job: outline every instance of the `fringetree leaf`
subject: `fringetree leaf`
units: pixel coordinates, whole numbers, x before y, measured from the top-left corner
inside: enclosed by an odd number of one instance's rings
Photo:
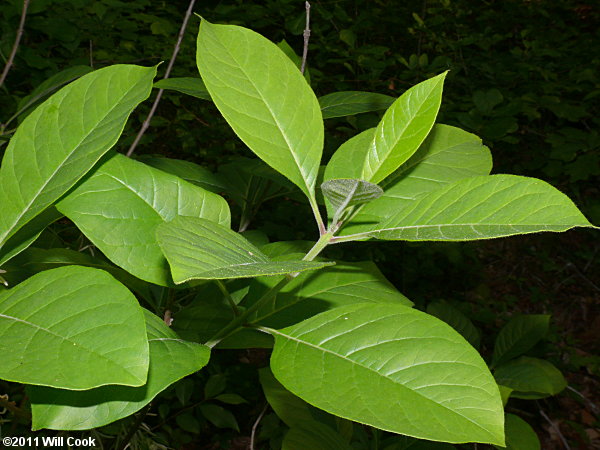
[[[297,67],[276,45],[251,30],[231,25],[214,25],[202,19],[198,37],[197,62],[200,73],[215,104],[229,124],[246,145],[270,166],[284,175],[300,188],[314,204],[314,190],[323,148],[323,123],[318,101]]]
[[[113,262],[142,280],[165,286],[171,283],[167,263],[156,240],[155,232],[158,225],[180,215],[200,217],[229,226],[230,217],[228,205],[223,198],[171,175],[121,155],[116,154],[58,204],[58,209],[76,224],[79,229]]]
[[[239,427],[234,415],[229,410],[217,405],[209,403],[204,403],[198,406],[202,414],[206,419],[218,428],[229,428],[239,432]]]
[[[214,279],[243,278],[270,275],[279,275],[319,269],[334,263],[309,261],[272,261],[257,248],[239,234],[221,225],[207,220],[180,216],[169,222],[159,225],[157,229],[158,242],[169,263],[174,281],[179,284],[193,279]]]
[[[100,270],[75,266],[69,266],[41,272],[13,288],[0,293],[0,351],[3,355],[0,367],[0,378],[11,381],[74,390],[82,390],[110,384],[140,386],[145,383],[148,369],[148,345],[142,310],[134,296],[123,286],[107,273]]]
[[[156,69],[130,65],[114,65],[88,74],[61,89],[29,115],[19,127],[7,147],[0,170],[0,197],[2,201],[2,213],[0,217],[0,247],[23,226],[45,210],[72,187],[117,141],[132,110],[149,95]]]
[[[324,174],[324,180],[339,179],[347,178],[360,179],[362,174],[362,166],[366,151],[372,143],[374,139],[376,128],[372,128],[361,132],[349,139],[341,145],[333,155],[326,167]]]
[[[390,96],[382,94],[368,92],[354,91],[339,91],[318,98],[324,119],[354,115],[367,112],[383,110],[387,109],[393,104],[396,99]]]
[[[496,338],[492,363],[493,367],[499,365],[525,353],[546,336],[549,327],[550,315],[521,315],[511,319],[501,330]]]
[[[356,238],[374,237],[378,239],[420,241],[425,240],[448,241],[461,241],[492,238],[545,231],[561,232],[574,227],[593,227],[581,213],[569,198],[548,184],[540,180],[512,175],[493,175],[476,177],[460,180],[428,193],[412,204],[410,208],[399,211],[388,219],[374,226],[374,230],[351,235]]]
[[[504,445],[503,410],[497,385],[479,354],[453,328],[431,316],[404,306],[391,304],[355,304],[322,313],[312,318],[281,330],[266,329],[276,337],[271,363],[274,375],[286,388],[306,401],[333,414],[390,431],[420,438],[456,443],[479,442]]]
[[[383,191],[378,185],[367,182],[363,180],[355,179],[334,179],[324,182],[321,186],[322,193],[332,206],[333,212],[332,216],[334,223],[339,215],[348,207],[366,203],[376,199],[382,195]]]
[[[188,95],[204,100],[211,100],[211,98],[204,83],[201,78],[185,77],[178,78],[169,78],[160,80],[154,84],[154,87],[159,89],[172,90]]]
[[[35,386],[27,389],[32,405],[32,429],[81,430],[96,428],[133,414],[149,403],[164,389],[182,378],[199,370],[207,364],[210,356],[210,349],[205,346],[182,340],[158,317],[144,309],[150,353],[150,362],[147,383],[142,387],[105,386],[85,391],[71,391]]]
[[[553,364],[548,361],[536,358],[522,356],[496,368],[494,375],[498,383],[513,389],[510,397],[530,399],[538,399],[558,394],[567,386],[567,382],[562,374]]]
[[[381,222],[399,211],[408,209],[414,201],[426,194],[458,180],[480,175],[488,175],[492,167],[492,159],[489,149],[485,147],[477,136],[457,128],[445,125],[435,125],[426,139],[413,156],[382,183],[385,192],[380,198],[368,204],[363,205],[350,223],[346,226],[344,233],[356,233],[372,229],[374,224]],[[326,179],[330,175],[329,166],[326,172]],[[348,160],[348,166],[353,163]]]
[[[179,177],[186,181],[196,185],[213,193],[222,193],[226,188],[226,181],[222,177],[199,165],[189,161],[175,159],[171,158],[142,155],[136,159],[145,164],[168,173]]]
[[[506,414],[505,420],[506,442],[506,446],[502,447],[496,446],[497,449],[502,450],[541,450],[541,445],[538,436],[531,426],[525,421],[519,417],[513,414]]]
[[[277,43],[277,47],[282,50],[287,57],[292,61],[299,70],[301,69],[302,61],[302,57],[295,52],[294,50],[285,39],[284,39]],[[309,85],[310,85],[310,72],[307,66],[305,70],[303,75]]]
[[[349,263],[345,262],[336,262],[335,266],[325,268],[316,272],[309,272],[301,274],[285,286],[272,300],[261,307],[256,313],[252,320],[266,326],[277,328],[288,326],[330,309],[357,303],[395,303],[411,307],[413,303],[403,295],[387,280],[374,263],[370,262]],[[249,306],[255,302],[280,280],[272,278],[260,278],[250,283],[250,290],[242,305]]]
[[[359,141],[362,146],[350,145],[340,148],[334,155],[329,163],[332,167],[331,171],[340,173],[336,174],[336,178],[358,178],[377,184],[381,182],[414,154],[432,129],[440,106],[445,72],[410,88],[389,107],[374,132],[371,142],[365,147],[363,138],[356,138],[355,144]],[[351,169],[352,174],[344,174],[344,168],[350,164],[360,167],[360,174],[356,175],[356,169]],[[369,136],[370,130],[363,135],[358,135],[364,137]],[[333,167],[337,165],[342,165],[341,170]]]

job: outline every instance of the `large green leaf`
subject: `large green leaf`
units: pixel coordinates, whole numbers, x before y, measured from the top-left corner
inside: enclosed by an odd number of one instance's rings
[[[133,414],[147,404],[164,389],[178,380],[199,370],[207,364],[211,353],[207,346],[181,340],[161,319],[145,310],[145,316],[150,352],[150,361],[147,384],[141,387],[105,386],[86,391],[71,391],[42,387],[30,387],[28,391],[32,406],[32,430],[44,428],[62,430],[81,430],[99,427]]]
[[[279,275],[319,269],[333,263],[308,261],[272,261],[257,248],[239,234],[217,223],[202,219],[180,216],[169,222],[158,225],[157,232],[158,242],[169,263],[174,281],[179,284],[193,279],[214,279],[243,278],[270,275]]]
[[[273,299],[258,310],[253,320],[267,326],[277,328],[288,326],[327,310],[356,303],[395,303],[410,307],[414,304],[403,295],[387,280],[374,263],[370,262],[349,263],[345,262],[337,262],[335,266],[325,268],[319,271],[301,274],[281,289]],[[249,292],[242,305],[251,305],[261,297],[280,280],[272,278],[259,278],[251,283]]]
[[[148,369],[148,345],[142,311],[133,295],[110,275],[100,270],[75,266],[69,266],[42,272],[11,289],[0,293],[0,351],[4,359],[0,367],[0,377],[10,381],[75,390],[82,390],[110,384],[140,386],[145,383]]]
[[[215,104],[239,137],[264,161],[292,181],[313,201],[315,185],[323,147],[323,121],[318,101],[303,76],[291,60],[274,44],[253,31],[241,27],[229,25],[214,25],[202,19],[198,37],[197,62],[200,73]]]
[[[393,104],[396,99],[387,95],[375,93],[356,91],[343,91],[335,92],[318,98],[324,119],[353,115],[368,112],[388,109]]]
[[[543,398],[548,396],[555,395],[562,391],[568,385],[562,374],[553,364],[548,361],[536,358],[522,356],[498,367],[494,372],[494,376],[499,384],[506,386],[512,389],[511,397],[522,398]]]
[[[550,315],[520,315],[510,320],[501,330],[496,339],[495,343],[493,359],[493,365],[496,366],[501,364],[521,355],[527,351],[540,341],[547,333],[549,327]]]
[[[373,237],[380,239],[420,241],[424,240],[457,241],[482,239],[546,231],[560,232],[575,227],[593,227],[569,198],[545,182],[531,178],[509,175],[493,175],[476,177],[460,180],[430,192],[411,204],[410,208],[398,211],[388,219],[373,226],[373,231],[350,235],[357,239]]]
[[[325,169],[324,176],[324,180],[341,179],[345,178],[356,179],[360,179],[362,174],[362,161],[366,152],[374,139],[376,128],[372,128],[361,132],[349,139],[340,146],[331,158]]]
[[[446,72],[419,84],[409,89],[390,106],[375,130],[371,141],[366,146],[364,140],[360,139],[360,147],[353,145],[342,147],[334,155],[329,164],[332,172],[343,172],[337,174],[334,178],[359,178],[377,184],[391,174],[414,154],[430,132],[435,121],[441,102],[443,83]],[[343,174],[348,166],[356,166],[350,170],[353,174]],[[359,167],[361,172],[357,173]]]
[[[342,436],[330,427],[315,421],[307,423],[305,427],[293,427],[288,431],[283,440],[281,450],[304,450],[308,449],[315,450],[351,450],[354,448],[344,441]]]
[[[413,202],[429,192],[461,179],[481,175],[488,175],[492,167],[492,159],[489,149],[483,145],[477,136],[457,128],[445,125],[435,125],[430,134],[413,156],[382,183],[385,192],[380,198],[362,207],[351,223],[345,228],[345,233],[365,231],[372,229],[374,223],[380,222],[397,212],[409,208]],[[326,170],[326,178],[331,174]]]
[[[58,209],[73,221],[84,234],[112,261],[138,278],[161,285],[169,285],[170,279],[167,263],[156,241],[155,231],[158,225],[181,215],[198,217],[228,225],[230,219],[228,206],[223,198],[179,178],[120,155],[116,154],[57,205]]]
[[[458,443],[471,442],[504,444],[503,410],[497,385],[480,356],[459,334],[446,324],[431,316],[404,306],[391,304],[356,304],[325,312],[291,327],[280,330],[269,330],[276,339],[271,364],[274,375],[286,388],[306,401],[333,414],[383,429],[420,438]]]
[[[0,216],[0,247],[24,225],[42,212],[72,187],[117,141],[132,110],[149,95],[156,69],[130,65],[115,65],[88,74],[60,90],[31,113],[18,129],[7,147],[0,170],[0,197],[2,201],[2,212]]]

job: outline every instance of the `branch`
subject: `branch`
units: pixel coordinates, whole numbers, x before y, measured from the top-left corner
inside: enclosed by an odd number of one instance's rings
[[[301,66],[301,73],[304,74],[307,59],[308,47],[310,36],[310,10],[311,4],[307,1],[305,2],[306,14],[306,23],[304,33],[303,31],[304,43],[303,52]]]
[[[21,15],[20,22],[15,39],[11,52],[4,69],[0,78],[0,86],[2,86],[13,64],[16,53],[18,49],[19,44],[23,34],[24,30],[25,21],[30,0],[24,0],[23,7]]]
[[[190,2],[180,29],[177,41],[163,79],[169,78],[172,69],[181,45],[194,5],[196,0],[190,0]],[[139,143],[142,137],[147,129],[161,99],[164,90],[160,88],[147,117],[144,121],[141,128],[126,155],[130,157]]]

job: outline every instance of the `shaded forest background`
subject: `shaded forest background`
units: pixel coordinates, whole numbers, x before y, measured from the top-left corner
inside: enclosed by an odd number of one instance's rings
[[[600,9],[590,1],[505,0],[501,1],[435,0],[412,2],[378,0],[312,1],[311,34],[308,62],[312,87],[320,95],[347,90],[371,91],[396,96],[414,84],[449,69],[439,122],[458,126],[479,135],[492,150],[495,173],[511,173],[542,178],[569,195],[593,223],[600,224]],[[475,243],[407,244],[383,247],[376,243],[363,243],[354,250],[333,248],[330,256],[347,260],[371,258],[400,290],[424,310],[430,302],[443,299],[461,311],[481,330],[483,356],[492,351],[494,339],[504,322],[518,314],[552,314],[551,332],[543,345],[537,345],[532,354],[548,359],[563,371],[571,387],[559,396],[513,406],[536,428],[544,448],[600,448],[600,358],[600,243],[593,231],[575,230],[559,235],[544,234]],[[0,92],[0,123],[5,124],[17,109],[20,101],[49,77],[71,66],[86,65],[95,69],[119,62],[150,65],[169,60],[188,1],[34,0],[30,6],[24,35],[12,69]],[[136,155],[158,154],[193,161],[212,170],[240,155],[251,156],[210,103],[170,91],[165,94]],[[180,419],[187,413],[175,414],[176,420],[168,425],[156,417],[158,439],[189,448],[243,448],[243,439],[261,409],[259,386],[251,368],[237,367],[248,381],[233,381],[239,374],[228,373],[224,364],[210,369],[230,380],[227,389],[248,399],[249,403],[230,408],[242,432],[208,423]],[[232,1],[201,1],[196,3],[195,12],[213,22],[245,25],[276,42],[283,40],[301,54],[305,21],[303,0]],[[312,229],[296,213],[304,207],[291,200],[264,204],[251,226],[276,239],[312,239]],[[380,121],[378,112],[327,121],[326,159],[345,140]],[[23,1],[3,0],[0,9],[0,57],[3,67],[13,44]],[[198,76],[195,61],[195,41],[199,20],[195,16],[190,22],[172,76]],[[150,108],[148,101],[135,112],[117,148],[125,153]],[[252,367],[266,364],[264,354],[224,356]],[[267,414],[262,431],[265,442],[277,436],[276,423]],[[182,387],[176,387],[169,396],[173,402],[181,401]]]

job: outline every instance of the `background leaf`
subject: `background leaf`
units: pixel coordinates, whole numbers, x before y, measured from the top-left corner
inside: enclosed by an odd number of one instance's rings
[[[318,101],[297,67],[277,46],[253,31],[240,27],[228,25],[214,25],[202,19],[198,39],[197,64],[201,75],[218,109],[243,142],[262,159],[293,182],[312,200],[323,147],[323,123]]]
[[[557,394],[563,390],[568,384],[562,374],[553,364],[548,361],[536,358],[522,356],[496,368],[494,375],[498,384],[506,386],[512,389],[511,397],[520,398],[542,398]]]
[[[0,170],[0,194],[3,204],[0,220],[0,247],[20,228],[53,203],[75,184],[117,141],[132,110],[142,101],[148,97],[156,69],[130,65],[115,65],[88,74],[60,90],[36,109],[19,127],[7,147]]]
[[[520,315],[511,319],[500,331],[496,339],[495,343],[493,359],[493,366],[499,365],[525,353],[546,336],[549,327],[550,315]]]
[[[178,78],[169,78],[160,80],[154,84],[154,87],[159,89],[172,90],[188,95],[204,100],[211,100],[211,98],[204,83],[201,78],[185,77]]]
[[[156,240],[155,234],[158,225],[180,215],[198,217],[228,225],[230,218],[228,206],[223,198],[171,175],[120,155],[116,154],[58,204],[58,209],[74,222],[81,231],[113,262],[142,280],[165,286],[171,283],[168,265]]]
[[[506,414],[505,422],[506,440],[506,447],[502,447],[496,446],[497,449],[508,450],[541,450],[541,445],[538,436],[531,426],[525,421],[519,417],[513,414]]]
[[[376,93],[355,91],[341,91],[325,95],[318,99],[324,119],[354,115],[367,112],[383,110],[387,109],[393,104],[396,99],[390,96]]]
[[[34,386],[27,388],[32,405],[32,429],[36,430],[44,428],[62,430],[82,430],[96,428],[133,414],[149,403],[157,395],[167,387],[182,378],[199,370],[207,364],[210,356],[210,351],[207,347],[194,343],[181,340],[160,318],[145,310],[145,318],[150,351],[150,363],[147,383],[141,387],[107,386],[85,391],[72,391]]]
[[[142,311],[133,295],[105,271],[75,266],[69,266],[42,272],[11,289],[0,293],[0,351],[3,355],[3,363],[0,367],[0,377],[10,381],[76,390],[82,390],[110,384],[137,386],[145,384],[148,368],[148,346]]]
[[[503,444],[503,410],[497,386],[481,357],[460,335],[447,325],[435,318],[407,307],[393,304],[356,304],[325,312],[286,329],[271,332],[275,337],[275,348],[270,362],[275,377],[288,389],[308,402],[333,414],[383,429],[420,438],[456,442],[481,442]]]
[[[445,322],[458,332],[475,348],[479,348],[480,340],[481,338],[479,330],[474,326],[471,320],[467,317],[458,309],[454,307],[448,302],[442,300],[438,300],[430,303],[427,307],[427,313]]]

